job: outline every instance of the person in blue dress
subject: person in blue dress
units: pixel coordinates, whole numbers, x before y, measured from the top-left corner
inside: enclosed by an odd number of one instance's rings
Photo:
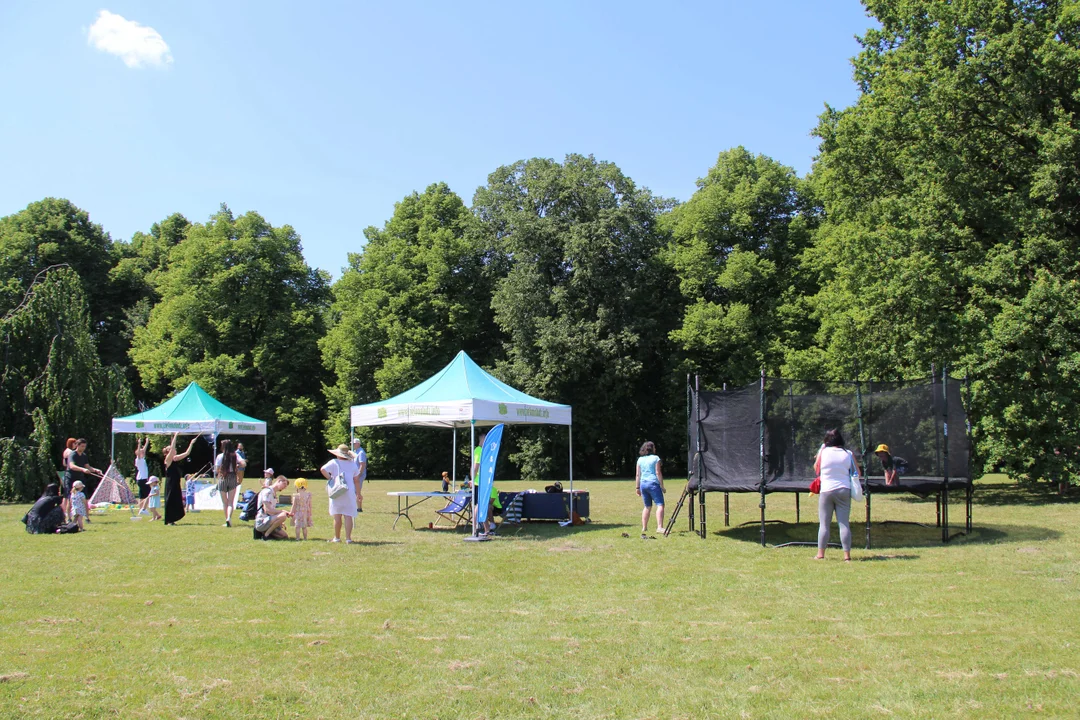
[[[664,509],[664,486],[660,459],[656,454],[656,449],[654,443],[647,440],[640,449],[636,473],[636,491],[638,496],[642,498],[644,505],[641,518],[642,526],[641,538],[646,539],[652,507],[656,505],[656,532],[661,535],[665,534],[663,521]]]

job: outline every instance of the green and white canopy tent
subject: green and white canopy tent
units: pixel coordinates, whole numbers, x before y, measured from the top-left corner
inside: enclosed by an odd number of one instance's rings
[[[113,446],[111,456],[114,456],[115,433],[126,433],[170,435],[178,432],[182,434],[213,434],[214,448],[215,455],[218,435],[260,435],[264,437],[264,468],[266,464],[266,423],[239,412],[218,401],[196,383],[192,382],[169,400],[156,407],[138,414],[112,419]]]
[[[447,366],[422,383],[396,396],[373,403],[350,407],[350,424],[352,428],[376,426],[422,426],[455,429],[451,451],[456,458],[456,428],[470,428],[470,445],[475,448],[475,429],[499,424],[520,425],[563,425],[568,427],[569,445],[569,480],[571,491],[573,487],[572,444],[572,407],[568,405],[550,402],[530,396],[493,377],[473,361],[464,351],[460,351]],[[456,462],[453,462],[454,482],[456,487]]]

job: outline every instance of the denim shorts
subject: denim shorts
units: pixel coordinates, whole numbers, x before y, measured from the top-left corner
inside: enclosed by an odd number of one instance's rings
[[[640,485],[641,497],[646,508],[651,507],[654,503],[658,505],[664,505],[664,501],[663,492],[659,483],[644,483]]]

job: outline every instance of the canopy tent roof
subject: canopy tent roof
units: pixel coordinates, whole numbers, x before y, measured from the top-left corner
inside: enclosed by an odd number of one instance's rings
[[[528,395],[500,381],[482,369],[464,351],[460,351],[451,363],[424,382],[392,398],[351,408],[351,427],[402,425],[414,425],[434,427],[492,426],[499,423],[572,425],[571,406],[548,402]]]
[[[112,420],[112,433],[172,434],[176,432],[191,434],[266,435],[266,423],[241,413],[218,401],[193,381],[183,390],[161,405],[141,413]]]

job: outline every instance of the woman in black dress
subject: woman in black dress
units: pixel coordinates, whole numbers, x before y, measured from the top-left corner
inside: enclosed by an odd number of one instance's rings
[[[179,462],[188,457],[198,436],[192,438],[186,450],[182,453],[176,453],[176,442],[179,433],[174,433],[170,445],[165,448],[164,455],[164,461],[166,477],[164,496],[164,525],[173,525],[185,516],[185,503],[184,490],[181,483],[182,477]]]

